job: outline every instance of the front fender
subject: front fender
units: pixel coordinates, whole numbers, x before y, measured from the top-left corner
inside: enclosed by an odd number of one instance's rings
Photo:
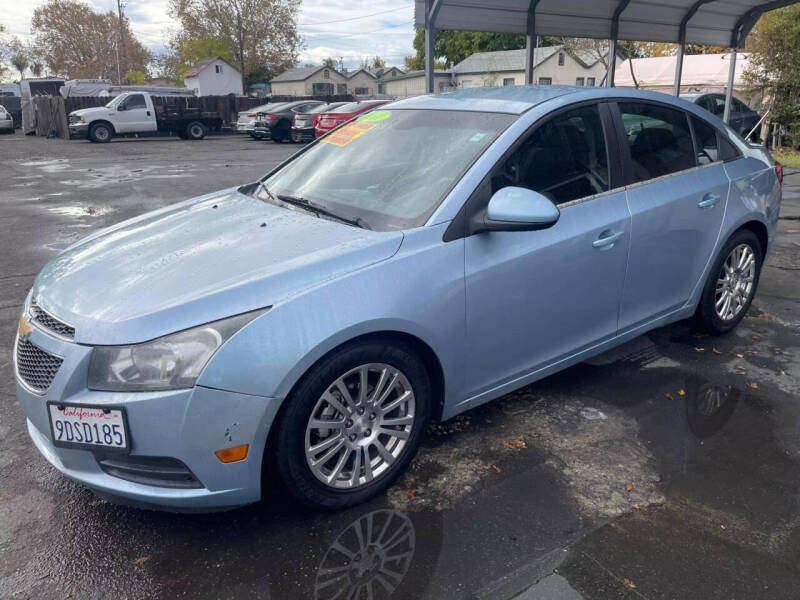
[[[387,331],[404,333],[416,337],[432,348],[442,367],[446,383],[446,401],[460,393],[465,333],[463,240],[447,243],[440,241],[445,225],[422,228],[406,236],[400,250],[394,257],[320,285],[278,304],[236,333],[212,358],[197,381],[199,385],[250,394],[284,398],[304,373],[318,360],[337,346],[362,335]]]

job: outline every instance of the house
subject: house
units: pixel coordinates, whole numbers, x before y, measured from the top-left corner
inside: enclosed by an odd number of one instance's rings
[[[184,84],[187,89],[194,90],[196,95],[201,96],[235,94],[239,96],[243,95],[242,73],[223,58],[219,57],[200,59],[188,70],[184,74]]]
[[[272,94],[282,96],[323,96],[348,93],[348,77],[333,68],[325,66],[315,67],[301,67],[290,69],[273,78],[271,82]]]
[[[535,78],[537,85],[563,85],[596,86],[601,84],[606,73],[606,67],[600,57],[588,53],[572,54],[562,46],[537,47],[534,52]],[[452,67],[454,85],[460,88],[487,86],[525,85],[525,49],[475,53]]]
[[[371,95],[378,94],[378,78],[370,71],[364,68],[360,68],[355,71],[349,72],[345,74],[348,80],[348,93],[356,95]]]
[[[668,93],[673,92],[676,62],[676,56],[664,56],[662,57],[638,58],[624,61],[615,68],[615,86],[620,87],[634,87],[638,84],[639,88]],[[681,93],[700,92],[726,92],[730,61],[730,53],[716,54],[685,55],[681,78]],[[747,101],[752,93],[744,78],[744,74],[750,67],[750,53],[745,52],[737,54],[734,82],[734,94],[741,99]],[[631,66],[636,82],[631,74]]]
[[[425,72],[421,70],[410,71],[389,79],[381,79],[380,84],[383,90],[381,93],[398,98],[426,94]],[[453,88],[452,77],[450,71],[435,70],[434,75],[434,89],[438,92],[448,91]]]

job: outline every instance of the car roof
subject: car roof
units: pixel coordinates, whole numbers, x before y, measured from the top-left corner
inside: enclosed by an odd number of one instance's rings
[[[409,98],[391,103],[386,108],[453,110],[521,114],[539,104],[558,98],[576,102],[584,100],[600,100],[613,98],[630,99],[647,99],[679,106],[687,104],[687,100],[680,100],[669,94],[629,88],[618,88],[538,85],[528,86],[479,87]]]

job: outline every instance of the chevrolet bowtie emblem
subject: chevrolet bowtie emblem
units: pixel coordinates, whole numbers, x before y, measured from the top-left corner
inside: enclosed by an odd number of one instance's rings
[[[18,334],[21,340],[26,340],[30,333],[31,329],[28,323],[27,315],[22,315],[19,322],[18,330]]]

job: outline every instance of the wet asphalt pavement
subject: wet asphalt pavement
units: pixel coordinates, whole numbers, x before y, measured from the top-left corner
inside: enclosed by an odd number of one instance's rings
[[[117,140],[107,145],[0,135],[0,598],[383,599],[549,599],[798,598],[800,577],[800,174],[787,174],[780,233],[751,312],[736,331],[723,338],[698,337],[684,322],[657,330],[622,347],[432,428],[412,468],[388,493],[363,506],[337,513],[312,513],[296,507],[276,489],[259,504],[230,512],[206,515],[173,515],[114,506],[59,475],[33,448],[15,399],[11,350],[19,308],[39,268],[60,249],[95,229],[178,200],[254,179],[296,148],[237,137],[210,138],[200,142],[173,140]]]

